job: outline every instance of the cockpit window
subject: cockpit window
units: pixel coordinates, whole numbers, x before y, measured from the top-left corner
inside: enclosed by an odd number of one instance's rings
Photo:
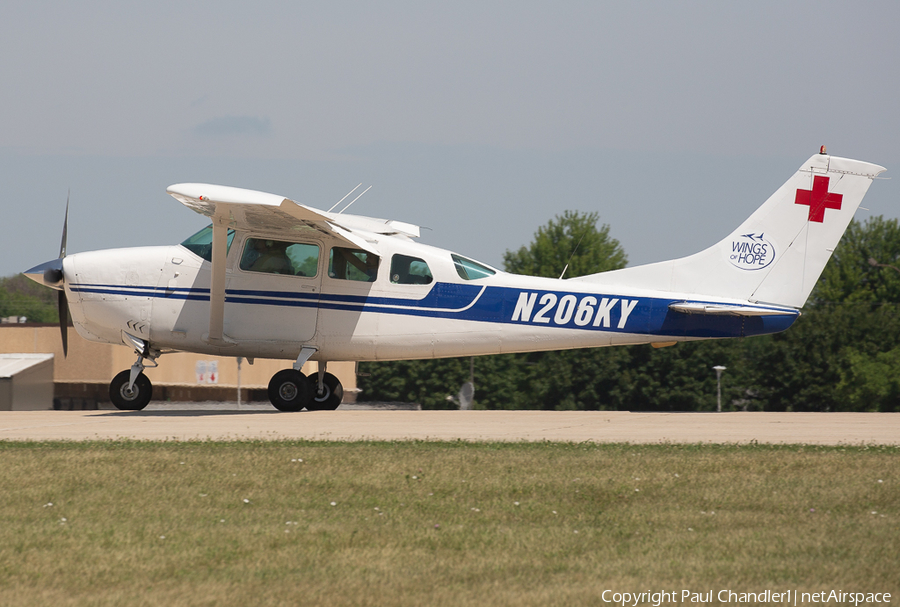
[[[480,263],[460,256],[455,254],[451,254],[457,272],[460,277],[465,280],[474,280],[494,275],[496,271],[489,267]]]
[[[317,276],[319,255],[319,247],[314,244],[279,241],[270,239],[248,238],[245,245],[240,264],[240,269],[248,271],[309,277]]]
[[[328,275],[333,278],[365,282],[372,282],[376,280],[380,258],[372,253],[362,250],[339,247],[332,247],[330,254]]]
[[[212,262],[212,225],[209,225],[191,236],[181,243],[181,245],[207,261]],[[228,229],[227,236],[227,249],[229,250],[235,235],[235,229]]]
[[[390,279],[393,284],[412,284],[425,285],[429,284],[433,281],[433,277],[427,263],[422,259],[405,255],[395,254],[392,258],[390,275]]]

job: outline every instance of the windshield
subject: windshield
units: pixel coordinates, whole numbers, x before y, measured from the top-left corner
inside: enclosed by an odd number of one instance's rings
[[[212,225],[209,225],[191,236],[182,242],[181,245],[206,260],[212,262]],[[229,250],[235,235],[235,229],[228,229],[227,247]]]

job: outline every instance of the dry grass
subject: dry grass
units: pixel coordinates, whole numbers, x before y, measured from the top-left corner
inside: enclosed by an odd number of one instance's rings
[[[900,594],[897,539],[900,535],[900,451],[894,448],[865,448],[523,444],[249,442],[241,443],[167,443],[103,442],[38,444],[0,443],[0,480],[4,489],[0,507],[0,603],[14,605],[245,605],[268,604],[343,605],[599,605],[602,591],[733,589],[737,591],[837,589]]]

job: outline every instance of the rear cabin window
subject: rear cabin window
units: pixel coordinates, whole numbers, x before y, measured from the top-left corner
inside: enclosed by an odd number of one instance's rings
[[[333,247],[330,253],[328,275],[332,278],[364,282],[372,282],[376,281],[380,257],[371,253],[363,250],[340,247]]]
[[[391,266],[390,279],[393,284],[408,284],[425,285],[429,284],[433,281],[433,277],[427,263],[422,259],[404,255],[396,254],[392,257]]]
[[[494,275],[497,272],[491,268],[480,263],[460,256],[455,254],[451,254],[457,272],[460,277],[465,280],[474,280],[487,277]]]
[[[191,236],[182,242],[181,245],[207,261],[212,262],[212,225],[209,225]],[[235,229],[228,229],[227,234],[227,248],[229,251],[235,235]]]
[[[316,244],[299,243],[257,238],[248,238],[245,244],[243,253],[241,258],[240,269],[253,272],[311,277],[316,277],[318,269],[319,248]]]

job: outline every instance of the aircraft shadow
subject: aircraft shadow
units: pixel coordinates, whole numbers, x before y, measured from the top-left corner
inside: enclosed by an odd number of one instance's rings
[[[193,417],[216,416],[234,416],[257,415],[261,414],[270,415],[283,415],[286,413],[273,409],[272,411],[256,410],[249,410],[245,411],[231,410],[197,409],[198,410],[144,411],[107,411],[103,412],[104,417]]]

